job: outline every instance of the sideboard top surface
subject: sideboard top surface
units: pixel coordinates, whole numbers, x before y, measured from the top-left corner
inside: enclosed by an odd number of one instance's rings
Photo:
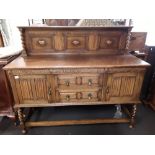
[[[47,57],[40,56],[36,57],[21,57],[21,56],[16,59],[9,64],[4,67],[5,70],[10,69],[36,69],[55,68],[99,68],[110,67],[108,68],[115,67],[146,67],[150,66],[148,63],[133,56],[129,54],[130,55],[117,55],[113,56],[109,55],[105,56],[106,55],[55,55]]]

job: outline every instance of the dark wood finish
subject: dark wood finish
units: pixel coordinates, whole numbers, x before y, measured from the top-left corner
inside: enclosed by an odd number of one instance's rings
[[[155,93],[155,60],[154,62],[155,58],[155,46],[147,46],[148,51],[148,55],[146,61],[151,64],[151,67],[147,69],[144,80],[142,90],[141,97],[141,101],[142,99],[144,103],[149,104],[155,109],[154,107],[155,103],[154,97]]]
[[[145,61],[147,60],[148,52],[148,50],[146,46],[145,45],[147,34],[147,32],[132,32],[131,35],[130,40],[129,49],[133,55]]]
[[[44,126],[72,124],[80,124],[112,122],[130,122],[130,127],[134,126],[134,122],[136,111],[136,104],[140,103],[139,97],[145,71],[149,64],[127,53],[129,42],[129,34],[131,27],[83,27],[22,27],[21,30],[23,39],[23,43],[27,56],[18,58],[3,68],[6,70],[12,87],[15,103],[14,107],[18,114],[18,116],[23,133],[26,133],[26,126]],[[79,120],[55,122],[26,122],[23,118],[23,113],[21,109],[29,107],[42,107],[80,105],[101,105],[110,104],[129,104],[133,105],[130,117],[125,119],[112,119],[90,120]]]
[[[3,71],[3,67],[17,57],[15,56],[11,56],[6,58],[0,59],[0,116],[3,116],[14,117],[13,108],[12,110],[13,100],[11,92],[7,78],[4,69]]]
[[[129,48],[130,51],[141,51],[142,52],[143,51],[145,47],[145,43],[147,35],[147,32],[131,32],[131,36]]]

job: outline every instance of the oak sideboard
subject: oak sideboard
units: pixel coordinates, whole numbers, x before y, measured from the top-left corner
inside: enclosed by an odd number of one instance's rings
[[[128,123],[131,128],[134,126],[137,104],[141,103],[139,98],[146,68],[149,67],[149,64],[129,54],[128,50],[130,42],[130,32],[132,27],[52,27],[48,26],[38,27],[19,27],[23,42],[24,51],[22,55],[4,67],[11,85],[12,90],[15,102],[13,106],[18,121],[23,133],[25,133],[28,127],[41,126],[69,125],[76,124],[114,123]],[[105,118],[86,120],[74,120],[52,121],[27,121],[26,117],[23,110],[27,108],[48,107],[60,106],[97,105],[111,105],[116,105],[123,106],[125,111],[129,116],[125,118]]]

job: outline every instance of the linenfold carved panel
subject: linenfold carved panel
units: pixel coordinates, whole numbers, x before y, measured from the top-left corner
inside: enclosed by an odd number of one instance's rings
[[[47,80],[46,75],[32,75],[30,76],[18,76],[18,79],[16,75],[15,78],[15,83],[17,91],[18,96],[20,103],[39,103],[37,102],[47,103],[48,101],[47,84]]]
[[[127,73],[115,73],[109,74],[108,78],[107,85],[106,100],[111,101],[116,100],[114,101],[121,100],[125,100],[123,101],[127,100],[126,101],[134,98],[137,92],[138,94],[140,90],[139,89],[138,90],[136,85],[138,84],[139,77],[138,73],[134,72],[129,73],[131,74]]]

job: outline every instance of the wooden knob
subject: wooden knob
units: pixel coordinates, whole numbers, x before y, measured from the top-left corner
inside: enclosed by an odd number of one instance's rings
[[[79,40],[75,40],[71,42],[73,43],[72,44],[76,46],[80,44],[80,41]]]
[[[66,98],[67,101],[71,100],[70,99],[70,95],[67,95]]]
[[[111,40],[107,40],[106,42],[109,46],[110,44],[111,46],[112,42]]]
[[[46,41],[44,40],[38,40],[38,44],[41,46],[45,46],[46,45]]]
[[[90,92],[88,95],[88,99],[91,100],[92,98],[92,94]]]

